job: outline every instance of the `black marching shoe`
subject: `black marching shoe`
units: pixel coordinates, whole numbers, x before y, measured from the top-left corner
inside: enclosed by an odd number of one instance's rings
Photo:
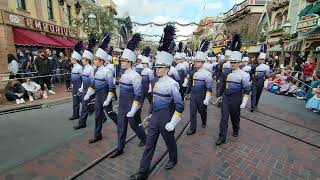
[[[204,122],[202,125],[202,128],[205,128],[206,126],[206,124]]]
[[[148,175],[146,174],[148,173],[146,173],[139,172],[135,174],[130,176],[129,179],[130,180],[146,180]]]
[[[250,112],[254,112],[255,110],[255,108],[251,108],[250,111]]]
[[[70,120],[75,120],[81,118],[78,116],[73,116],[68,119]]]
[[[166,170],[169,170],[173,168],[177,163],[176,161],[172,161],[170,159],[164,167]]]
[[[225,143],[225,139],[221,137],[218,137],[220,138],[216,141],[216,145],[220,145],[224,143]]]
[[[196,133],[196,130],[187,129],[189,130],[186,132],[186,135],[191,135]]]
[[[99,141],[102,140],[102,136],[98,136],[100,137],[95,137],[89,140],[89,144],[91,144]]]
[[[72,128],[75,130],[81,129],[86,127],[86,125],[77,125]]]
[[[139,144],[138,143],[138,147],[140,147],[145,146],[146,140],[141,140]]]
[[[117,150],[117,151],[112,154],[111,154],[110,158],[114,158],[123,154],[123,150]]]
[[[234,137],[238,137],[239,133],[238,131],[233,131],[232,136]]]

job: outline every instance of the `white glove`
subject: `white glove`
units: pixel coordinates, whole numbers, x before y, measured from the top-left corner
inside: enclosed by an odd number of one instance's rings
[[[114,95],[114,93],[110,92],[109,92],[106,100],[104,101],[103,106],[105,107],[109,105]]]
[[[80,88],[77,90],[81,93],[83,93],[83,83]]]
[[[174,115],[172,117],[170,122],[166,124],[165,129],[168,131],[173,131],[178,123],[182,118],[182,114],[176,111],[175,111]]]
[[[152,91],[152,86],[150,82],[149,85],[148,93],[151,93]]]
[[[243,108],[241,109],[245,108],[246,105],[249,98],[249,96],[248,95],[244,95],[243,97],[242,104],[241,103],[240,108]]]
[[[184,83],[183,81],[182,87],[187,87],[188,81],[188,77],[187,77],[185,78],[184,79]]]
[[[126,116],[129,117],[133,117],[138,110],[141,106],[139,102],[138,101],[134,101],[132,105],[131,109],[127,114]]]
[[[208,105],[212,96],[211,92],[208,91],[206,94],[205,100],[203,102],[204,105]]]
[[[95,92],[95,90],[93,88],[89,87],[85,96],[84,97],[84,101],[85,101],[89,100],[90,96],[94,94]]]

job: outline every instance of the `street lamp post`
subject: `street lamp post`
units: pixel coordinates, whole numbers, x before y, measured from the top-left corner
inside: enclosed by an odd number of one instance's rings
[[[92,12],[91,12],[88,17],[88,24],[90,28],[91,26],[92,32],[93,32],[97,25],[97,19],[96,15]]]
[[[288,20],[283,26],[284,35],[283,33],[284,41],[287,41],[286,40],[286,35],[290,34],[291,28],[292,26],[290,22]],[[285,51],[284,48],[286,43],[284,42],[284,44],[282,46],[281,52],[280,63],[279,61],[280,68],[283,68],[284,66],[285,55]]]

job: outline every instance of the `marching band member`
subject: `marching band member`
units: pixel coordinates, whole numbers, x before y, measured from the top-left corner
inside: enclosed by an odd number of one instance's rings
[[[167,148],[169,152],[169,162],[165,165],[165,169],[172,169],[176,165],[177,161],[177,148],[176,141],[174,135],[174,130],[177,124],[181,119],[182,114],[184,107],[181,97],[179,93],[179,84],[174,80],[167,75],[171,65],[172,65],[173,57],[168,49],[170,42],[173,41],[174,35],[174,27],[171,25],[167,25],[164,30],[164,38],[161,50],[157,57],[155,66],[156,70],[157,81],[154,86],[153,91],[153,98],[152,109],[153,109],[148,131],[146,144],[143,155],[140,162],[139,172],[131,176],[130,179],[135,180],[141,180],[147,178],[149,169],[153,156],[156,146],[159,134],[161,134],[166,144]]]
[[[187,70],[185,64],[183,64],[182,55],[183,57],[182,52],[183,45],[182,42],[179,42],[178,49],[178,50],[175,55],[174,57],[176,64],[175,68],[177,71],[178,72],[180,81],[179,82],[181,98],[183,99],[184,98],[185,90],[186,88],[182,86],[183,81],[181,80],[184,80],[186,78],[187,74]]]
[[[208,105],[212,95],[212,74],[204,68],[204,63],[207,59],[207,55],[206,51],[207,51],[209,45],[209,41],[204,41],[200,48],[195,57],[195,71],[191,72],[186,93],[188,95],[191,91],[190,106],[190,127],[187,132],[187,136],[196,133],[197,121],[197,112],[199,112],[202,120],[202,125],[203,129],[206,125],[207,119],[207,105]]]
[[[83,101],[88,101],[93,94],[95,94],[95,126],[94,137],[88,141],[90,143],[94,143],[98,141],[102,140],[102,135],[101,133],[103,121],[107,118],[104,113],[104,106],[108,106],[112,112],[112,107],[111,100],[114,94],[115,90],[115,84],[114,84],[112,72],[105,67],[104,64],[108,57],[108,53],[104,50],[107,48],[111,38],[109,33],[106,33],[103,38],[101,43],[95,54],[94,63],[95,68],[91,76],[95,78],[94,79],[92,85],[88,89]],[[116,125],[117,123],[117,115],[113,112],[108,113],[109,117],[113,120]]]
[[[82,107],[79,121],[77,126],[72,127],[76,130],[79,129],[84,128],[86,127],[86,123],[90,110],[91,105],[88,104],[93,100],[93,96],[88,99],[90,100],[85,101],[83,100],[84,96],[87,92],[88,88],[89,88],[93,81],[93,77],[92,76],[94,69],[90,64],[90,63],[94,58],[93,50],[96,44],[96,39],[94,38],[90,38],[89,41],[87,49],[84,52],[82,58],[82,64],[84,65],[83,70],[81,75],[82,81],[81,89],[80,87],[78,91],[84,94],[82,98]]]
[[[84,42],[80,41],[75,45],[75,49],[73,52],[71,56],[71,62],[73,65],[71,72],[71,82],[73,86],[72,95],[73,109],[73,113],[72,117],[69,118],[69,120],[73,120],[78,119],[80,118],[79,113],[80,109],[81,97],[82,97],[79,91],[80,86],[81,88],[82,82],[81,75],[83,67],[79,64],[79,60],[80,62],[82,58],[81,52],[83,47],[83,43]]]
[[[233,133],[232,136],[237,137],[240,126],[239,127],[240,119],[240,105],[243,104],[245,105],[247,102],[249,97],[248,97],[250,90],[249,79],[250,81],[250,76],[239,68],[239,62],[241,59],[242,55],[240,51],[241,45],[241,39],[239,34],[235,34],[231,43],[230,49],[234,51],[230,54],[230,60],[232,72],[228,74],[226,78],[223,79],[222,84],[222,97],[223,95],[222,101],[221,112],[220,131],[218,140],[216,141],[216,145],[220,145],[225,143],[227,135],[229,115],[231,119],[233,129]]]
[[[263,90],[264,84],[265,79],[269,76],[270,68],[268,65],[264,64],[266,58],[266,54],[263,52],[261,52],[257,60],[259,65],[252,69],[253,72],[252,77],[252,83],[251,102],[251,112],[253,112],[256,108],[258,106],[259,100]]]
[[[142,53],[141,52],[142,57],[142,61],[141,63],[143,66],[143,70],[141,71],[142,81],[142,104],[141,102],[142,106],[146,97],[151,105],[152,102],[152,98],[151,91],[152,89],[151,84],[154,78],[154,71],[152,70],[148,67],[150,62],[149,53],[150,55],[151,49],[150,47],[145,47]]]
[[[140,139],[139,147],[144,146],[146,139],[146,135],[144,130],[142,126],[139,126],[140,121],[141,123],[140,113],[136,111],[141,111],[141,101],[142,97],[141,84],[142,78],[137,72],[132,69],[132,67],[136,60],[136,55],[134,52],[138,45],[141,40],[140,34],[134,34],[131,40],[128,42],[127,47],[123,52],[121,59],[121,66],[124,72],[121,76],[120,83],[120,93],[119,97],[118,118],[117,130],[118,134],[118,147],[117,151],[112,154],[109,158],[114,158],[122,154],[123,154],[123,148],[124,150],[127,131],[128,122],[134,131]]]

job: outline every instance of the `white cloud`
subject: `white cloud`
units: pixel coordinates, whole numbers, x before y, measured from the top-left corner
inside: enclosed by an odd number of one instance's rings
[[[223,3],[221,2],[213,2],[211,3],[207,3],[205,6],[205,10],[214,10],[219,9],[223,7]]]
[[[245,0],[229,0],[229,2],[232,6],[236,4],[238,4],[244,1]]]

